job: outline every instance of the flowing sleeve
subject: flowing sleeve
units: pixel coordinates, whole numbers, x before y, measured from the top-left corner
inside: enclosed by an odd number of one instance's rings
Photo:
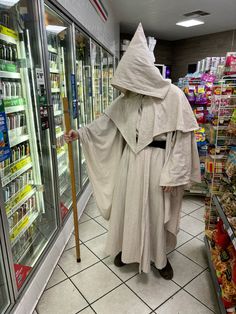
[[[79,130],[79,135],[86,161],[88,174],[92,186],[95,199],[98,207],[103,217],[108,220],[110,216],[111,206],[114,187],[116,180],[116,175],[119,170],[119,165],[123,149],[123,139],[120,132],[110,118],[104,114],[90,124],[80,129]]]
[[[199,157],[194,132],[188,132],[176,131],[171,139],[171,143],[169,151],[167,154],[163,169],[161,174],[160,181],[160,186],[177,186],[190,184],[192,182],[201,182]]]

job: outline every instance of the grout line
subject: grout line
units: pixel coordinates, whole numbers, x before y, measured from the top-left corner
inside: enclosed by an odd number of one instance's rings
[[[82,243],[84,244],[99,237],[107,233],[109,231],[105,230],[106,231],[94,237],[83,242]]]
[[[99,217],[97,217],[93,219],[97,223],[101,226],[108,231],[108,229],[95,219]],[[100,216],[99,216],[100,217]],[[102,217],[102,216],[101,217]]]
[[[197,300],[197,301],[203,305],[213,313],[215,313],[215,312],[200,300],[193,295],[188,291],[184,289],[182,289],[192,297]]]
[[[204,266],[201,265],[197,262],[193,260],[189,257],[177,250],[176,249],[177,252],[191,261],[202,268],[204,270],[209,267],[207,265],[204,269]]]

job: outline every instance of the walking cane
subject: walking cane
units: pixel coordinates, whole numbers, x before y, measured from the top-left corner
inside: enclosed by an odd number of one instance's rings
[[[78,222],[77,202],[76,197],[76,192],[75,177],[74,166],[73,155],[72,142],[68,143],[68,144],[69,166],[71,179],[72,195],[73,218],[74,220],[74,231],[76,247],[76,254],[77,262],[81,262],[80,253],[79,229]],[[71,128],[70,121],[69,107],[68,102],[68,98],[63,98],[64,117],[66,132],[67,133],[69,132]]]

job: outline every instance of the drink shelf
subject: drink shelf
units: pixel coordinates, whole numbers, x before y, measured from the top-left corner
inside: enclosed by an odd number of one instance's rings
[[[17,44],[17,40],[14,38],[10,36],[0,33],[0,40],[2,40],[6,42],[11,43],[16,45]]]
[[[8,213],[7,216],[8,218],[14,214],[16,210],[20,207],[31,197],[36,193],[36,188],[34,188],[28,192],[25,197],[24,197],[13,207],[11,209]]]
[[[56,69],[50,68],[50,73],[54,73],[58,74],[59,73],[59,69]]]
[[[0,72],[0,78],[4,78],[15,79],[21,79],[20,73],[15,72],[1,71]]]
[[[51,93],[60,93],[60,88],[51,88]]]
[[[13,106],[5,107],[5,113],[8,114],[17,112],[22,111],[26,110],[25,109],[25,105],[20,105],[16,106]]]
[[[32,163],[30,157],[28,157],[21,160],[11,167],[11,171],[14,172],[9,175],[2,178],[2,184],[3,188],[5,186],[22,174],[31,168],[32,168]]]
[[[213,197],[213,200],[216,207],[217,211],[223,222],[225,226],[225,228],[233,244],[235,249],[236,249],[236,236],[234,230],[229,221],[223,210],[222,206],[219,199],[215,194]]]
[[[212,279],[213,284],[215,293],[216,293],[218,304],[219,309],[221,314],[226,314],[226,311],[221,298],[221,289],[217,279],[215,270],[213,264],[212,265],[211,255],[209,242],[206,236],[205,236],[204,240],[206,249],[207,256],[210,272]]]
[[[27,134],[25,135],[20,135],[17,137],[11,138],[13,139],[9,138],[10,143],[10,147],[13,147],[28,140],[29,140],[29,135]]]
[[[63,114],[63,111],[61,110],[54,110],[54,116],[59,116]]]
[[[68,166],[64,166],[58,169],[58,173],[59,177],[64,173],[65,173],[65,172],[68,168]]]
[[[56,48],[55,48],[48,46],[48,50],[49,52],[57,54],[58,53]]]
[[[15,245],[20,238],[25,232],[33,223],[37,218],[38,218],[39,214],[38,212],[30,215],[25,215],[28,217],[25,217],[23,223],[22,221],[22,225],[18,227],[20,229],[15,231],[15,234],[11,234],[11,240],[12,248]]]
[[[58,153],[57,154],[57,159],[59,159],[63,156],[64,156],[66,152],[67,151],[63,150]]]
[[[63,131],[56,133],[56,138],[58,138],[64,135],[64,131]]]
[[[19,264],[20,264],[31,248],[34,242],[39,238],[40,234],[39,231],[34,237],[29,239],[28,241],[27,239],[26,245],[24,245],[23,249],[21,253],[23,253],[20,256],[18,255],[19,256],[16,261],[13,262]]]
[[[16,210],[16,207],[19,207],[19,203],[25,198],[28,193],[32,190],[32,186],[29,184],[27,184],[18,191],[13,195],[12,195],[10,199],[8,199],[5,203],[5,207],[7,215],[7,216],[12,212]]]
[[[62,196],[69,186],[69,184],[67,183],[61,187],[60,190],[60,196]]]

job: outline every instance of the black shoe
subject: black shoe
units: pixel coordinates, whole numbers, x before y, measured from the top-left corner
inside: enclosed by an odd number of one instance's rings
[[[158,269],[159,272],[161,276],[162,277],[166,280],[171,280],[173,277],[173,269],[169,261],[167,259],[167,263],[166,266],[162,269]]]
[[[118,253],[114,260],[114,262],[115,266],[120,267],[122,267],[126,265],[126,264],[122,262],[121,257],[122,256],[122,252],[121,252],[119,253]]]

